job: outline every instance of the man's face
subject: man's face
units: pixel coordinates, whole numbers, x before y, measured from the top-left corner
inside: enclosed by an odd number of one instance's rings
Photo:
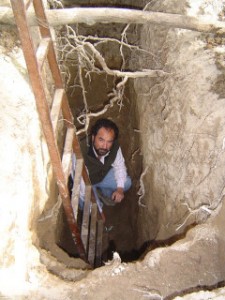
[[[95,150],[98,155],[99,156],[103,156],[107,154],[110,150],[112,148],[115,136],[114,130],[102,127],[102,128],[99,129],[96,135],[97,136],[92,135],[92,142]]]

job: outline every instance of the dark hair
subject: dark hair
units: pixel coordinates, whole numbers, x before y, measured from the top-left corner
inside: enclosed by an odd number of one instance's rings
[[[112,121],[108,119],[103,118],[98,120],[97,120],[95,124],[92,126],[91,131],[91,135],[92,135],[96,136],[100,128],[101,129],[103,127],[107,129],[113,129],[115,136],[115,140],[117,139],[119,134],[119,130],[116,124]]]

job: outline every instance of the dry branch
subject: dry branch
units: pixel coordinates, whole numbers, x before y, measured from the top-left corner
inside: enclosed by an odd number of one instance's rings
[[[75,80],[73,85],[67,80],[67,85],[74,90],[75,86],[81,88],[84,105],[84,109],[82,112],[77,118],[78,123],[84,126],[83,128],[77,131],[77,135],[87,131],[91,118],[99,116],[105,113],[109,109],[115,104],[119,105],[120,110],[123,105],[123,101],[125,86],[128,78],[151,77],[169,76],[169,73],[162,70],[153,70],[140,68],[141,70],[124,71],[109,68],[104,57],[97,48],[97,46],[103,43],[113,42],[118,44],[121,46],[126,47],[131,51],[133,50],[153,56],[152,54],[138,46],[131,45],[129,44],[125,35],[125,30],[122,34],[122,41],[115,38],[92,36],[83,36],[78,33],[78,28],[75,29],[67,25],[65,28],[65,33],[61,35],[58,42],[59,48],[59,52],[61,55],[61,61],[73,61],[77,65],[77,69],[78,76]],[[90,111],[88,105],[86,97],[86,91],[83,77],[89,78],[91,81],[91,73],[100,74],[105,74],[119,78],[120,78],[120,82],[112,90],[108,95],[108,103],[100,110],[94,111]],[[125,62],[122,50],[120,46],[120,52],[123,62]],[[67,78],[71,78],[69,73]],[[125,68],[124,63],[123,68]]]
[[[149,167],[150,166],[146,166],[145,170],[142,173],[140,177],[140,187],[137,193],[138,196],[139,194],[138,204],[139,206],[146,207],[146,205],[142,203],[142,199],[143,199],[145,195],[145,191],[144,180],[143,182],[144,177],[148,171]]]
[[[85,125],[85,127],[77,131],[76,134],[78,135],[82,133],[87,131],[90,123],[91,118],[103,115],[105,113],[106,113],[109,108],[113,107],[114,103],[116,103],[120,106],[122,105],[122,101],[124,93],[124,87],[128,79],[128,77],[124,77],[116,86],[116,89],[108,96],[113,96],[113,98],[111,98],[108,104],[104,106],[104,108],[99,111],[95,112],[87,112],[87,108],[85,112],[86,113],[81,114],[77,119],[80,124]]]
[[[115,8],[93,8],[74,8],[60,9],[46,10],[46,13],[50,26],[56,26],[79,23],[85,23],[89,25],[93,25],[96,23],[130,23],[143,24],[148,23],[166,26],[169,27],[187,29],[202,32],[210,32],[224,34],[225,32],[225,23],[218,21],[212,21],[210,16],[202,16],[197,18],[195,17],[173,14],[158,12],[154,12],[131,9]],[[0,7],[0,24],[14,24],[14,18],[11,9],[7,7]],[[33,13],[30,12],[28,19],[30,26],[37,26],[38,22]]]

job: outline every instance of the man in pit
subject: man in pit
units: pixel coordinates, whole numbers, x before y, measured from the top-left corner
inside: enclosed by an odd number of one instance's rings
[[[85,141],[81,142],[82,153],[83,151],[84,160],[94,192],[98,202],[99,200],[106,205],[113,206],[117,203],[120,203],[124,198],[124,194],[131,186],[131,180],[127,173],[127,171],[124,158],[120,147],[118,141],[119,130],[116,124],[112,121],[108,119],[98,119],[91,129],[91,136],[89,144]],[[81,190],[80,199],[80,206],[83,206],[81,201],[84,201],[84,194]]]

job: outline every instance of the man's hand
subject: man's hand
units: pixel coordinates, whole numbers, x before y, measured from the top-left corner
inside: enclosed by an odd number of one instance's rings
[[[123,200],[124,196],[124,193],[123,188],[117,188],[117,189],[112,195],[112,200],[114,200],[114,202],[119,203]]]

